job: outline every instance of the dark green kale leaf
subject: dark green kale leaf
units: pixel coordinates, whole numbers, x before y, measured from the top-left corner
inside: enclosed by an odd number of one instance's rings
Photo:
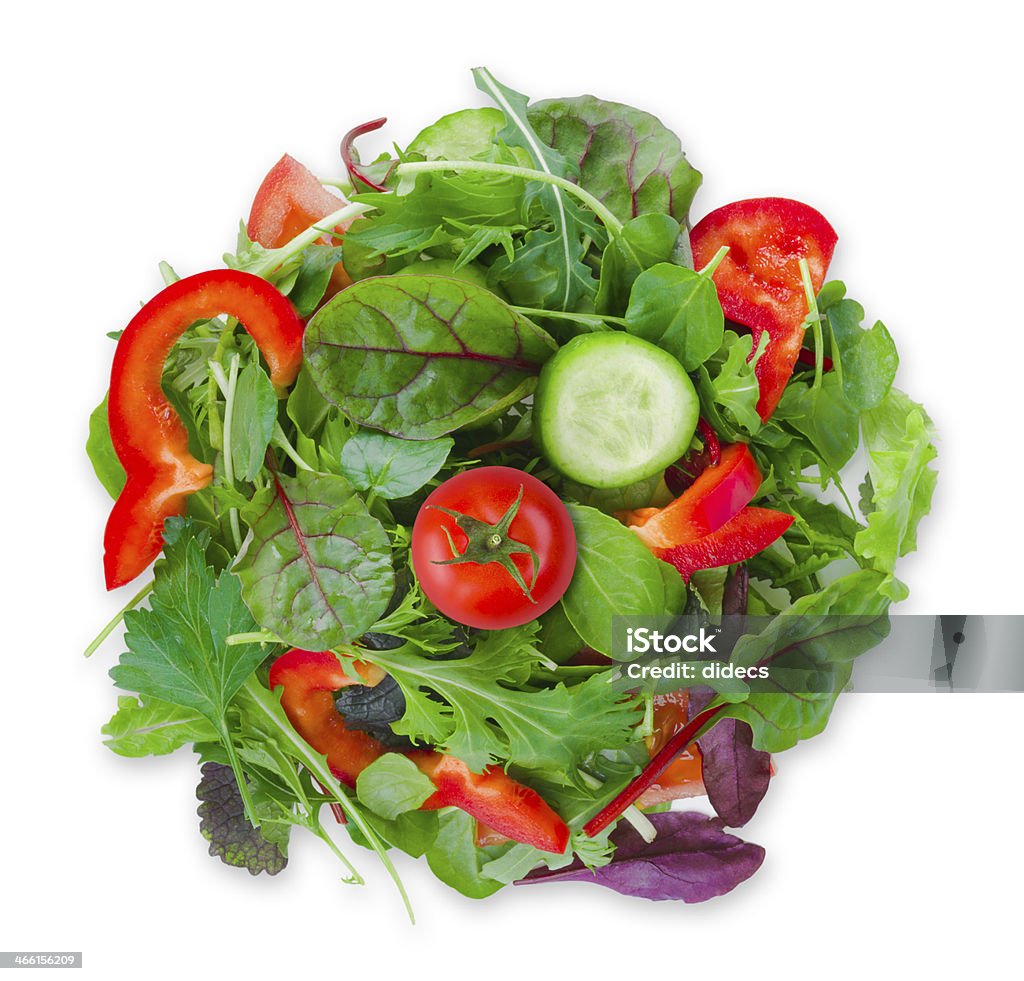
[[[218,857],[227,865],[246,869],[254,876],[263,871],[274,876],[287,865],[287,826],[275,826],[275,840],[271,840],[258,828],[254,828],[246,817],[244,807],[231,767],[208,761],[201,768],[202,777],[195,794],[201,802],[197,810],[200,817],[200,831],[209,844],[209,854]],[[277,830],[284,827],[283,838]]]

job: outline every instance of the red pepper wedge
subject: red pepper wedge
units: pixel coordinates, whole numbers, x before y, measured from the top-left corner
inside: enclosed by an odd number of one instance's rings
[[[314,749],[325,756],[333,774],[349,787],[354,787],[360,771],[391,750],[365,732],[348,729],[334,702],[334,691],[358,682],[347,674],[334,654],[293,649],[277,659],[269,670],[270,688],[282,687],[281,705],[296,731]],[[428,810],[455,805],[506,838],[558,854],[564,853],[569,837],[568,826],[537,793],[509,777],[500,767],[490,766],[478,775],[459,759],[429,750],[413,750],[405,753],[433,782],[437,790],[421,807]],[[364,682],[374,682],[372,666],[357,663],[355,668]]]
[[[189,453],[187,431],[161,389],[162,368],[175,342],[191,323],[225,313],[238,319],[250,333],[265,358],[274,384],[283,387],[293,382],[301,365],[303,327],[286,298],[267,282],[249,273],[225,269],[190,276],[166,287],[137,313],[120,337],[113,360],[108,405],[110,432],[114,448],[128,478],[109,516],[104,535],[104,564],[107,589],[113,589],[132,581],[155,559],[161,550],[164,519],[184,513],[186,496],[210,484],[213,467],[197,460]]]
[[[798,260],[806,258],[815,292],[821,288],[837,242],[837,233],[820,213],[806,204],[786,198],[769,197],[744,200],[723,206],[704,217],[691,231],[691,244],[696,268],[707,265],[723,245],[730,250],[712,275],[725,316],[751,329],[755,352],[763,333],[767,332],[770,342],[754,368],[760,391],[757,410],[762,420],[767,420],[774,411],[793,372],[802,346],[807,305]]]
[[[793,523],[793,516],[765,508],[746,507],[715,531],[702,538],[659,551],[659,557],[676,568],[686,583],[695,571],[730,565],[750,559],[776,541]]]
[[[255,195],[246,228],[249,239],[267,248],[279,248],[317,222],[345,205],[345,201],[327,190],[310,170],[286,153],[266,175]],[[342,264],[336,263],[325,296],[329,298],[352,283]],[[338,234],[347,229],[346,225],[333,230]],[[320,241],[326,244],[330,239],[325,235]]]
[[[618,513],[655,554],[660,550],[696,540],[717,530],[737,514],[754,496],[762,481],[761,473],[748,446],[740,442],[723,448],[717,465],[709,465],[677,499],[663,508]]]

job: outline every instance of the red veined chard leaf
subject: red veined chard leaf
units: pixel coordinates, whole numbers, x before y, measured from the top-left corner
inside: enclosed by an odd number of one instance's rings
[[[310,320],[305,336],[306,367],[320,393],[357,423],[408,439],[429,440],[499,412],[533,393],[541,365],[557,348],[550,336],[482,286],[439,276],[399,275],[362,280],[338,295]]]
[[[248,518],[254,536],[232,569],[242,581],[242,596],[257,623],[295,647],[320,650],[348,642],[362,635],[384,612],[393,592],[394,580],[389,539],[381,523],[371,516],[347,479],[339,476],[301,472],[294,478],[276,475],[272,497],[255,499]]]
[[[528,114],[530,122],[541,138],[579,167],[579,184],[600,199],[622,221],[651,212],[671,214],[677,221],[686,222],[689,207],[702,180],[701,174],[687,162],[679,139],[653,115],[629,106],[586,95],[574,98],[544,100],[531,106]]]

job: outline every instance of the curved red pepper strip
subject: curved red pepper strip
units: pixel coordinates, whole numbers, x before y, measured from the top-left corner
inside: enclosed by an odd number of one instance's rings
[[[622,512],[622,516],[646,545],[658,555],[659,550],[699,539],[715,531],[736,515],[754,496],[762,481],[761,473],[748,446],[743,443],[734,443],[721,450],[719,461],[716,465],[705,468],[689,487],[672,503],[649,514]]]
[[[162,546],[162,528],[166,517],[184,514],[186,496],[210,484],[213,467],[197,460],[189,453],[187,431],[161,389],[162,368],[173,346],[191,323],[223,314],[235,317],[249,331],[267,362],[273,384],[283,387],[293,382],[301,365],[303,326],[286,298],[267,282],[249,273],[225,269],[193,275],[168,286],[137,313],[118,340],[112,368],[108,406],[110,432],[114,448],[127,474],[127,481],[110,514],[104,536],[106,588],[113,589],[134,580],[157,556]]]
[[[793,516],[765,508],[746,507],[715,531],[699,539],[662,550],[658,554],[660,558],[677,569],[685,582],[688,582],[694,571],[736,564],[751,558],[776,541],[794,522]]]
[[[313,748],[326,757],[332,773],[347,786],[354,787],[359,773],[381,756],[392,751],[367,733],[348,729],[334,702],[334,691],[358,682],[345,673],[335,654],[294,649],[275,660],[268,677],[271,688],[282,687],[281,705],[296,731]],[[564,853],[570,832],[565,823],[535,791],[510,778],[500,767],[489,766],[480,774],[473,773],[461,760],[434,751],[415,750],[404,753],[432,780],[437,790],[421,807],[429,810],[455,805],[504,836],[549,852]],[[371,680],[376,669],[358,662],[355,666],[363,681]]]

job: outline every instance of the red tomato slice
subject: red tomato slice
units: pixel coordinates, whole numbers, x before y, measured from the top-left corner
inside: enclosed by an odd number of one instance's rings
[[[803,322],[808,310],[798,263],[806,258],[815,292],[821,288],[837,242],[837,233],[820,213],[806,204],[786,198],[755,198],[729,204],[708,214],[693,228],[690,239],[697,269],[709,263],[722,245],[730,250],[713,275],[725,316],[751,329],[756,350],[763,332],[769,334],[769,345],[754,369],[761,389],[757,410],[763,421],[772,414],[791,375],[803,342]]]
[[[327,190],[307,168],[286,153],[267,174],[256,193],[247,224],[247,233],[250,239],[267,248],[279,248],[319,220],[344,206],[345,201]],[[340,263],[335,266],[327,292],[328,297],[351,284],[351,280]],[[340,226],[336,231],[343,232],[348,226]],[[325,235],[321,241],[325,243],[329,240]]]

